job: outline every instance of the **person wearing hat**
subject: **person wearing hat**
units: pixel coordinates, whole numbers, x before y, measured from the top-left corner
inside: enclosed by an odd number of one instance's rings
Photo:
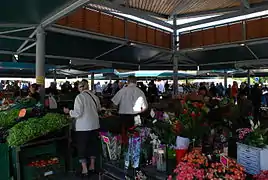
[[[79,161],[81,164],[82,168],[81,175],[85,176],[89,175],[89,172],[93,172],[95,169],[95,159],[99,152],[98,146],[99,142],[99,133],[98,131],[100,127],[98,112],[101,108],[100,102],[97,96],[90,92],[88,82],[87,80],[82,80],[79,84],[78,88],[80,93],[75,99],[74,108],[73,110],[69,110],[68,108],[64,108],[64,112],[69,115],[76,120],[75,126],[75,130],[78,149]],[[89,158],[89,169],[87,163]]]

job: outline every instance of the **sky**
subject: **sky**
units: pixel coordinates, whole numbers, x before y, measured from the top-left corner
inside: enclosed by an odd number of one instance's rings
[[[261,11],[245,15],[235,17],[213,22],[203,24],[180,29],[178,29],[177,33],[190,31],[192,30],[204,28],[214,26],[230,23],[248,19],[251,19],[268,15],[268,10],[264,10],[266,11]],[[139,22],[153,26],[171,32],[173,32],[173,30],[171,29],[157,24],[134,16],[120,13],[116,13],[114,14],[119,14]],[[205,16],[192,18],[188,18],[178,19],[177,21],[177,25],[187,24],[188,23],[205,19],[214,17],[220,15],[212,15],[214,16],[209,15],[211,16]],[[171,24],[174,22],[170,21],[166,21]]]

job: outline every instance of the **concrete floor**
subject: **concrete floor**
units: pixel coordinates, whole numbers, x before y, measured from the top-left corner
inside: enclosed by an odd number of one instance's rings
[[[77,177],[73,174],[72,173],[68,173],[66,174],[60,175],[55,178],[55,179],[60,180],[99,180],[99,176],[97,175],[93,176],[89,178],[81,178]]]

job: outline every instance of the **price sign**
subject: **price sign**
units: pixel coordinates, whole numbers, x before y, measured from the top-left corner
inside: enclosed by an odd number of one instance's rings
[[[105,136],[102,136],[103,141],[107,144],[111,143],[110,142],[109,138]]]
[[[19,118],[25,117],[25,116],[27,112],[27,110],[25,109],[21,109],[19,113]]]
[[[37,76],[36,79],[36,83],[40,85],[44,85],[45,83],[45,77],[43,76]]]
[[[226,167],[228,167],[228,158],[226,156],[222,155],[220,155],[220,162]]]

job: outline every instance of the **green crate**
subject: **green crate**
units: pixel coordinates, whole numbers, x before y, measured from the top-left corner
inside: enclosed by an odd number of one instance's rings
[[[24,162],[26,160],[32,157],[40,156],[46,154],[51,154],[56,155],[57,153],[57,144],[56,142],[52,142],[48,144],[35,146],[23,148],[20,153],[21,160]]]
[[[22,172],[23,180],[37,180],[48,179],[53,179],[57,174],[61,174],[64,173],[65,169],[65,162],[63,158],[60,158],[59,164],[51,165],[50,165],[46,167],[37,167],[25,165],[22,168]]]
[[[3,180],[10,180],[11,176],[10,171],[10,162],[9,151],[9,147],[6,143],[2,143],[1,145],[0,143],[0,170],[1,168],[0,173],[0,179]]]

